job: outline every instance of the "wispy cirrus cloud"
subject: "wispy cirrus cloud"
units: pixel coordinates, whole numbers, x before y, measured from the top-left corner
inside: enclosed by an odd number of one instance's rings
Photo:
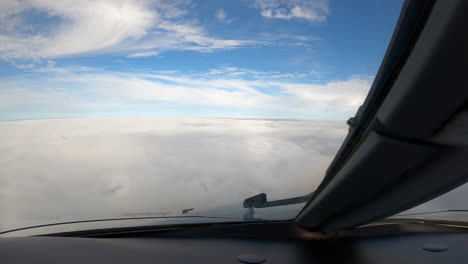
[[[285,19],[301,19],[309,21],[317,22],[321,22],[326,20],[329,10],[328,0],[255,0],[254,7],[259,8],[261,15],[268,18]]]
[[[221,68],[199,73],[169,72],[131,73],[92,69],[47,67],[43,69],[35,69],[27,75],[1,79],[0,83],[3,88],[0,92],[0,104],[3,119],[20,114],[26,110],[40,113],[45,111],[63,113],[77,113],[83,117],[89,112],[101,114],[118,111],[135,111],[143,113],[149,109],[156,109],[162,113],[164,109],[193,108],[189,115],[197,115],[199,110],[204,113],[214,113],[221,116],[226,109],[230,113],[248,113],[247,116],[271,116],[343,119],[355,111],[362,102],[371,84],[372,77],[352,76],[346,79],[321,82],[312,82],[292,73],[275,75],[276,74],[232,67]]]
[[[235,18],[229,18],[227,14],[223,8],[220,8],[216,10],[215,14],[215,18],[220,21],[224,23],[228,23],[228,24],[235,20]]]
[[[47,0],[1,1],[0,16],[0,58],[7,59],[47,57],[59,57],[90,53],[120,53],[132,56],[152,56],[160,51],[169,50],[192,50],[204,52],[242,47],[248,45],[255,45],[255,41],[230,39],[221,39],[211,36],[200,26],[196,22],[185,18],[184,3],[179,1],[174,4],[164,0],[113,0],[79,1],[66,0],[62,1]]]

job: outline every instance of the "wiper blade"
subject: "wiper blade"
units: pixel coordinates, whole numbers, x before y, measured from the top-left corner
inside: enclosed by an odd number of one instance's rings
[[[303,203],[307,202],[311,197],[314,193],[312,192],[308,194],[307,195],[289,198],[285,199],[270,201],[267,200],[267,195],[264,193],[258,194],[244,200],[243,205],[244,208],[260,208],[273,207],[289,205]]]
[[[426,219],[404,218],[387,218],[378,221],[361,226],[362,227],[378,225],[387,224],[399,224],[403,223],[418,224],[428,224],[432,225],[449,226],[468,228],[468,222],[462,221],[450,220]]]
[[[0,232],[0,235],[30,229],[46,227],[63,225],[72,224],[76,224],[96,222],[115,221],[135,220],[156,219],[167,219],[190,218],[200,218],[230,220],[240,220],[244,221],[246,218],[232,217],[209,216],[197,215],[188,215],[184,216],[162,216],[130,217],[119,218],[97,219],[83,220],[63,222],[52,223],[40,225],[31,226],[19,228],[9,230]],[[260,221],[264,221],[266,220],[260,219],[254,219]]]
[[[449,209],[445,210],[433,211],[418,213],[406,213],[394,215],[397,216],[411,216],[424,215],[433,214],[449,212],[468,212],[468,209]]]

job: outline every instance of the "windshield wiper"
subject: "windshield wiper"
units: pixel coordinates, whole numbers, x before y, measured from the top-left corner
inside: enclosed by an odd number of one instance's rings
[[[289,205],[307,202],[313,194],[313,192],[312,192],[308,194],[307,195],[289,198],[285,199],[270,201],[267,200],[267,196],[265,193],[261,193],[251,197],[244,200],[243,205],[244,208],[260,208],[273,207]]]
[[[435,214],[439,213],[454,212],[468,212],[468,209],[447,209],[445,210],[433,211],[417,213],[408,213],[398,214],[394,215],[394,217],[399,216],[413,216],[422,215]]]
[[[278,200],[268,201],[266,193],[261,193],[251,197],[245,199],[243,203],[243,207],[248,209],[247,213],[243,215],[245,220],[252,220],[256,219],[254,216],[254,212],[253,208],[262,208],[282,206],[303,203],[307,202],[312,196],[314,192],[312,192],[306,195]]]
[[[441,219],[426,219],[406,218],[388,218],[364,225],[361,226],[361,227],[377,225],[388,224],[400,224],[404,223],[411,224],[428,224],[433,225],[448,226],[459,227],[468,228],[468,222],[462,221],[453,220]]]
[[[52,223],[25,227],[7,230],[5,231],[1,231],[0,234],[1,235],[18,231],[46,227],[63,225],[72,224],[78,224],[96,222],[117,221],[134,220],[157,219],[167,219],[190,218],[205,218],[209,219],[230,220],[245,220],[245,218],[233,217],[212,216],[196,215],[185,215],[183,216],[178,215],[174,216],[156,216],[134,217],[114,218],[102,219],[98,219],[82,220],[63,222]],[[260,219],[254,219],[260,221],[264,221],[266,220]]]

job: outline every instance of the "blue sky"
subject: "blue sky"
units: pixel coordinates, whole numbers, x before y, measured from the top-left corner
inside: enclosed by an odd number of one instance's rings
[[[13,0],[0,2],[0,120],[67,117],[156,115],[161,116],[219,116],[333,119],[343,120],[352,115],[363,100],[377,71],[391,36],[401,8],[402,0],[387,1],[383,0],[338,1],[316,0],[225,0],[184,1],[146,0],[101,0],[93,1]]]

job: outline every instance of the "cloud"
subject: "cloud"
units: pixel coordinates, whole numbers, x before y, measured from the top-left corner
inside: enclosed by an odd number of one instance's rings
[[[74,56],[79,54],[112,53],[119,53],[136,56],[152,56],[156,53],[167,50],[193,50],[203,52],[209,52],[217,50],[237,48],[249,45],[255,45],[255,42],[246,40],[220,39],[210,36],[195,22],[184,18],[183,4],[170,4],[164,0],[112,0],[80,1],[66,0],[62,1],[44,0],[14,0],[6,2],[2,0],[0,12],[0,58],[7,59]]]
[[[215,18],[220,21],[227,24],[231,23],[234,19],[235,18],[229,18],[224,10],[225,9],[220,8],[216,10],[215,14]]]
[[[268,18],[285,19],[287,20],[292,19],[301,19],[314,22],[321,22],[325,21],[329,12],[328,0],[255,0],[254,7],[259,8],[261,15]]]
[[[311,47],[318,42],[324,39],[319,37],[313,36],[308,36],[292,34],[278,33],[264,32],[260,34],[261,38],[260,38],[263,42],[265,46],[282,46]]]
[[[132,53],[128,55],[127,56],[127,57],[132,58],[145,57],[152,56],[156,56],[160,53],[156,51],[150,51],[148,52],[142,52]]]
[[[131,118],[88,118],[0,122],[0,164],[0,191],[2,197],[0,211],[0,231],[19,227],[65,221],[163,214],[178,216],[183,208],[196,208],[191,214],[220,216],[241,217],[246,212],[242,207],[243,199],[265,191],[270,199],[279,199],[306,194],[318,186],[330,161],[337,150],[347,131],[346,122],[302,120],[135,117]],[[266,217],[274,219],[291,218],[300,210],[300,205],[292,208],[284,207],[257,210],[257,217]]]
[[[186,208],[195,208],[191,215],[205,215],[241,218],[246,211],[242,206],[243,199],[259,193],[266,192],[270,200],[287,198],[306,194],[318,186],[328,166],[347,133],[348,128],[343,121],[279,119],[132,117],[108,118],[84,118],[14,121],[0,122],[0,191],[0,231],[28,226],[67,221],[107,218],[178,215]],[[464,185],[438,198],[408,211],[408,213],[455,209],[464,209],[468,185]],[[255,210],[256,217],[271,219],[292,219],[304,204],[288,206]],[[123,225],[172,224],[177,220],[172,219],[165,222],[149,221],[139,221],[128,223],[105,222],[102,226],[95,223],[85,226],[67,226],[62,231],[84,228],[92,229]],[[423,215],[426,218],[466,220],[466,213]]]
[[[248,116],[268,116],[301,117],[336,119],[345,119],[352,115],[363,101],[373,78],[353,76],[348,79],[316,83],[311,83],[310,79],[300,80],[305,77],[286,73],[279,74],[265,73],[232,67],[213,69],[204,73],[163,72],[143,73],[131,73],[75,68],[50,68],[36,69],[37,73],[32,72],[28,74],[2,79],[0,83],[3,88],[0,92],[0,102],[1,118],[6,119],[10,116],[25,115],[31,111],[37,114],[54,113],[72,113],[82,116],[88,113],[98,113],[103,114],[115,111],[137,111],[143,113],[149,109],[166,112],[172,109],[187,109],[191,107],[198,110],[191,113],[197,115],[216,112],[220,115],[239,113],[248,113]]]

